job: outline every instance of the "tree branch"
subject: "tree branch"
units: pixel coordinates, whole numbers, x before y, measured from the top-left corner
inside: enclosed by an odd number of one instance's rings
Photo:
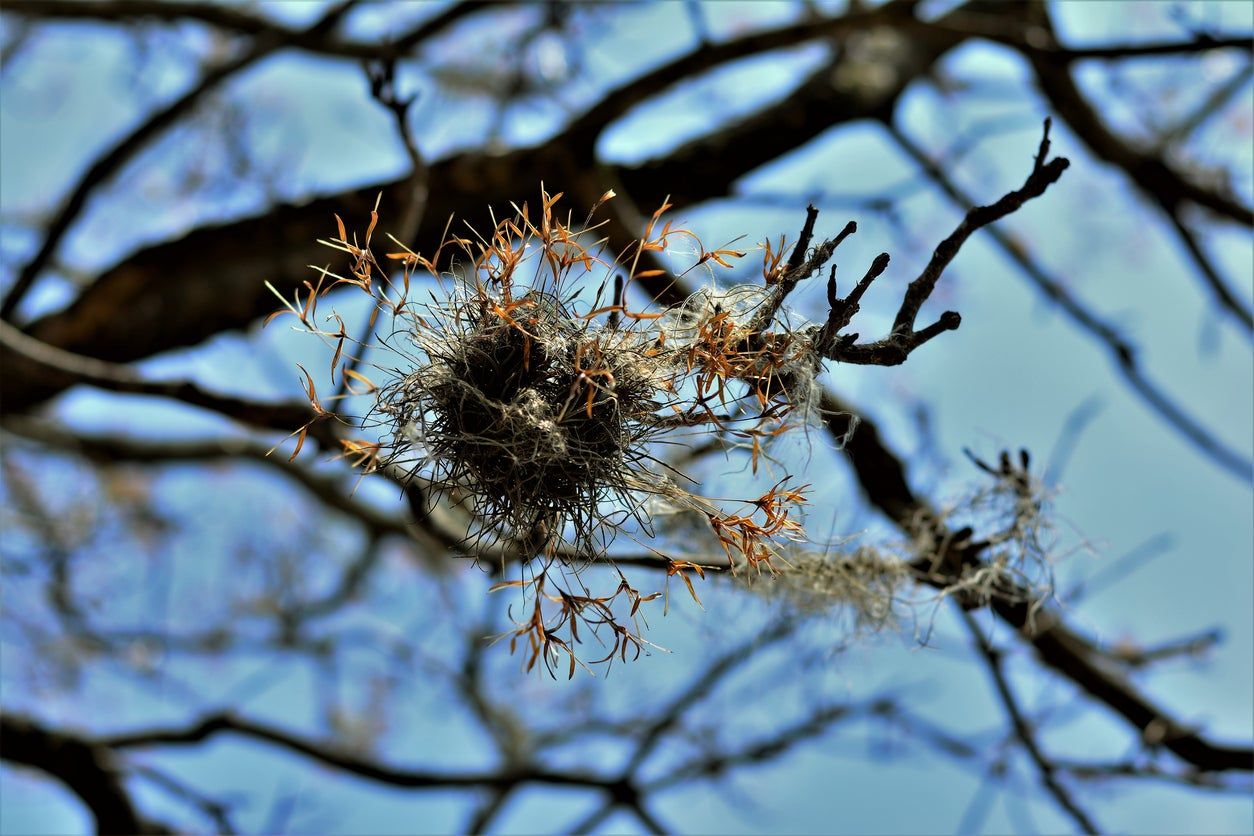
[[[113,392],[164,397],[222,414],[246,425],[289,432],[317,417],[309,405],[289,402],[269,403],[252,401],[210,392],[191,381],[156,381],[147,379],[130,368],[75,354],[41,342],[27,335],[9,323],[0,320],[0,355],[9,354],[4,359],[7,368],[16,357],[28,362],[42,370],[56,373],[76,382]],[[318,424],[310,428],[310,434],[331,450],[337,446],[335,439]]]
[[[326,56],[365,60],[402,58],[411,53],[418,44],[450,27],[454,23],[495,4],[459,1],[391,42],[358,42],[331,37],[329,32],[294,29],[231,5],[173,0],[6,0],[3,11],[35,20],[78,20],[125,23],[142,20],[176,23],[190,20],[206,24],[229,33],[279,41],[287,48],[296,48]]]
[[[816,351],[821,357],[835,361],[874,365],[897,365],[903,363],[912,351],[942,333],[959,327],[962,318],[955,311],[944,312],[936,322],[916,330],[915,325],[919,311],[932,294],[942,274],[974,232],[1020,209],[1026,202],[1043,194],[1047,188],[1058,180],[1069,165],[1067,158],[1048,159],[1050,144],[1050,120],[1046,119],[1042,137],[1032,169],[1023,186],[1006,194],[992,205],[971,207],[957,228],[937,246],[932,257],[920,275],[906,289],[889,336],[873,343],[856,344],[857,334],[841,336],[839,332],[847,326],[857,312],[863,294],[888,266],[890,258],[886,252],[877,257],[862,279],[843,300],[836,296],[836,266],[832,267],[827,290],[830,309],[826,324],[812,330],[810,336]],[[788,270],[767,303],[755,318],[752,331],[761,331],[771,321],[784,297],[804,278],[817,272],[830,257],[843,238],[857,229],[851,221],[838,236],[820,245],[804,263]],[[812,230],[815,208],[808,208],[806,228]]]
[[[484,787],[505,788],[528,783],[601,789],[609,787],[614,781],[590,773],[570,772],[533,768],[510,771],[462,772],[391,767],[341,751],[329,744],[312,740],[282,729],[224,713],[209,715],[190,726],[152,729],[101,737],[96,744],[107,749],[126,750],[144,747],[192,745],[224,733],[237,735],[268,743],[306,757],[322,765],[382,784],[416,790]]]
[[[1025,53],[1033,68],[1039,87],[1056,112],[1097,157],[1122,170],[1140,190],[1170,214],[1183,203],[1192,203],[1245,226],[1254,226],[1254,210],[1242,205],[1234,198],[1206,188],[1190,180],[1169,165],[1158,154],[1137,150],[1110,131],[1094,108],[1084,97],[1071,76],[1069,62],[1037,49],[1028,49]],[[1041,7],[1040,19],[1051,39],[1055,39],[1046,8]]]
[[[1027,254],[1022,246],[994,225],[988,233],[1000,250],[1021,268],[1028,279],[1091,337],[1095,339],[1111,354],[1117,369],[1128,384],[1159,417],[1209,459],[1242,481],[1249,482],[1253,478],[1254,464],[1249,458],[1222,442],[1146,376],[1139,363],[1137,349],[1121,336],[1116,329],[1080,304],[1061,283],[1049,275]],[[973,199],[965,192],[928,156],[924,150],[896,126],[889,124],[887,129],[902,150],[912,157],[939,188],[956,204],[966,210],[975,204]]]
[[[1057,181],[1070,164],[1067,158],[1059,157],[1046,161],[1049,153],[1051,120],[1046,118],[1043,133],[1031,173],[1021,188],[1008,193],[992,205],[972,207],[954,232],[939,245],[922,273],[908,287],[893,325],[893,334],[911,334],[921,305],[929,298],[942,273],[957,254],[963,243],[978,229],[995,222],[1020,209],[1027,201],[1042,195],[1048,187]]]
[[[65,732],[54,732],[29,718],[0,713],[0,737],[3,741],[0,758],[8,762],[41,770],[61,782],[84,803],[94,818],[97,831],[103,834],[126,834],[166,832],[163,828],[150,824],[140,817],[131,800],[114,765],[111,748]]]
[[[299,287],[307,277],[318,238],[323,237],[333,214],[366,216],[381,193],[383,217],[399,217],[406,196],[401,181],[374,184],[297,206],[281,205],[266,214],[230,223],[205,226],[174,241],[142,249],[105,271],[65,310],[43,317],[26,329],[33,337],[68,350],[123,363],[168,349],[195,344],[220,331],[242,327],[272,311],[275,302],[262,283],[269,280],[282,290]],[[473,222],[491,205],[503,206],[534,188],[535,182],[572,183],[601,170],[607,179],[621,178],[621,193],[645,205],[654,205],[669,193],[676,208],[728,193],[736,178],[836,124],[883,114],[906,86],[962,38],[925,32],[897,53],[891,68],[898,84],[870,95],[842,92],[831,85],[832,66],[820,70],[791,95],[738,122],[638,167],[608,171],[580,164],[574,153],[577,124],[591,129],[592,120],[580,122],[542,146],[496,155],[465,154],[432,163],[429,178],[429,204],[413,246],[433,250],[442,238],[450,215]],[[8,411],[24,411],[62,391],[71,381],[57,376],[35,376],[13,366],[0,379],[0,400]],[[817,37],[829,29],[792,29],[790,40],[757,41],[763,47],[781,47]],[[875,20],[890,26],[899,21],[903,39],[915,30],[907,19],[882,13]],[[130,320],[117,316],[118,311],[133,312]]]

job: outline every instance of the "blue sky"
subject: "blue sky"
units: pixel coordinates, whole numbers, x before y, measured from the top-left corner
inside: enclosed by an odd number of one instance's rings
[[[1102,571],[1155,536],[1171,543],[1147,565],[1065,608],[1072,623],[1103,639],[1155,642],[1221,625],[1226,640],[1202,662],[1172,662],[1139,680],[1153,697],[1222,740],[1251,740],[1254,681],[1254,530],[1249,487],[1201,458],[1131,396],[1099,349],[1041,298],[984,236],[976,236],[945,278],[942,304],[962,311],[963,327],[919,351],[903,368],[831,368],[830,384],[874,417],[897,450],[920,451],[915,404],[926,404],[936,449],[919,457],[915,482],[942,499],[963,496],[979,476],[960,453],[1027,447],[1044,461],[1077,409],[1098,405],[1063,475],[1055,509],[1066,559],[1058,567],[1061,589]],[[244,74],[222,97],[252,109],[244,122],[215,121],[165,137],[110,185],[66,243],[65,261],[87,272],[106,266],[140,242],[163,239],[200,222],[259,209],[271,195],[255,185],[224,192],[209,185],[228,158],[223,125],[243,135],[278,196],[290,199],[396,176],[406,165],[386,118],[364,97],[360,71],[352,65],[282,54]],[[1074,163],[1059,185],[1006,223],[1050,272],[1136,340],[1153,375],[1230,444],[1249,455],[1254,429],[1254,371],[1248,337],[1214,310],[1163,220],[1146,211],[1128,186],[1057,124],[1054,149]],[[953,832],[987,799],[983,829],[993,832],[1063,828],[1022,761],[1010,789],[985,790],[979,774],[873,725],[845,724],[780,761],[724,782],[662,795],[655,811],[677,830],[704,832]],[[66,27],[39,39],[6,70],[0,88],[0,238],[7,279],[33,245],[19,216],[48,209],[69,187],[86,159],[189,80],[187,54],[157,48],[136,65],[134,45],[86,28]],[[832,234],[856,216],[860,232],[840,249],[850,272],[888,249],[894,264],[865,301],[858,330],[877,334],[891,319],[899,292],[961,215],[930,187],[914,191],[897,205],[901,224],[839,205],[840,198],[909,183],[916,169],[878,125],[844,126],[741,181],[735,198],[680,213],[707,243],[795,232],[807,197],[830,195],[818,232]],[[330,563],[309,560],[295,537],[291,492],[260,467],[225,472],[173,467],[161,470],[152,495],[184,527],[166,550],[141,560],[90,563],[91,580],[118,597],[117,612],[150,617],[154,582],[188,609],[160,616],[177,625],[222,614],[214,605],[255,581],[241,568],[241,542],[290,557],[312,585],[359,548],[360,534],[328,521],[308,536]],[[892,688],[922,715],[978,736],[1003,724],[999,706],[959,624],[942,608],[926,647],[909,631],[851,639],[834,617],[805,624],[805,647],[831,649],[823,669],[795,670],[787,651],[763,655],[710,710],[730,739],[748,739],[820,697],[857,699]],[[314,665],[274,656],[216,662],[165,656],[147,685],[100,663],[72,690],[51,689],[26,677],[30,652],[6,629],[0,675],[3,703],[66,724],[113,730],[188,719],[195,708],[225,706],[314,733],[324,706]],[[239,824],[261,830],[274,796],[295,797],[290,828],[352,832],[446,832],[464,825],[465,795],[402,793],[334,775],[253,743],[225,738],[195,749],[144,755],[204,789],[254,794]],[[919,84],[898,104],[899,123],[922,146],[938,150],[966,129],[994,123],[952,173],[973,194],[996,197],[1025,176],[1046,108],[1023,82],[1027,71],[1007,50],[973,43],[941,64],[952,77],[995,78],[1017,93],[945,97]],[[546,720],[575,689],[595,689],[597,711],[630,712],[681,686],[702,653],[760,629],[773,606],[714,581],[702,589],[705,612],[675,595],[669,616],[653,620],[650,638],[669,649],[601,678],[569,684],[523,675],[501,646],[493,663],[497,693]],[[731,67],[633,112],[602,139],[603,156],[628,162],[665,150],[704,125],[700,108],[724,98],[740,109],[775,96],[818,58],[803,49]],[[325,363],[316,346],[278,324],[147,361],[144,369],[254,396],[299,397],[295,362]],[[485,740],[446,690],[422,675],[422,661],[392,696],[380,755],[391,763],[485,768]],[[1079,791],[1106,829],[1132,832],[1249,832],[1254,826],[1250,799],[1129,783]],[[431,611],[472,615],[501,609],[479,572],[458,570],[436,586],[395,553],[368,612],[353,613],[344,626],[406,636]],[[681,4],[624,9],[619,27],[588,37],[595,82],[574,85],[566,105],[575,109],[629,74],[692,46]],[[75,427],[187,439],[234,432],[222,422],[152,401],[75,391],[57,403],[56,414]],[[1077,76],[1112,121],[1135,132],[1137,113],[1118,97],[1153,90],[1163,117],[1187,111],[1192,88],[1238,68],[1145,60],[1114,89],[1100,68],[1083,68]],[[810,530],[881,538],[883,525],[857,512],[856,489],[820,436],[790,448],[817,487]],[[1056,10],[1061,31],[1074,43],[1180,36],[1166,4],[1068,3]],[[433,159],[477,140],[489,120],[485,101],[439,92],[430,67],[405,76],[424,96],[414,116],[424,152]],[[6,767],[0,771],[0,830],[15,833],[84,830],[83,812],[59,788]],[[1243,200],[1252,201],[1249,83],[1230,108],[1189,143],[1189,157],[1231,167]],[[1134,744],[1128,729],[1094,709],[1058,719],[1043,738],[1059,755],[1118,757]],[[587,796],[535,789],[518,796],[497,824],[505,832],[562,829],[592,809]],[[394,662],[377,646],[352,654],[337,687],[354,717],[369,719],[371,683],[386,681]],[[1254,255],[1248,233],[1219,229],[1205,239],[1246,301],[1253,297]],[[782,3],[706,7],[716,37],[789,18]],[[1011,671],[1029,706],[1067,702],[1071,693],[1018,656]],[[516,143],[541,138],[560,124],[560,107],[538,107],[513,114],[506,135]],[[1197,19],[1226,30],[1251,31],[1254,8],[1238,2],[1188,6]],[[73,292],[70,280],[48,276],[24,313],[56,308]],[[154,813],[185,822],[186,811],[135,781]],[[801,315],[822,316],[823,290],[816,284],[792,299]],[[432,631],[431,659],[448,657],[458,621]],[[318,5],[267,5],[267,13],[304,20]],[[756,701],[754,678],[798,678]],[[614,764],[615,751],[568,752],[578,762]],[[72,484],[78,471],[58,460],[44,478]],[[372,11],[353,26],[402,27],[403,23]],[[767,205],[752,196],[796,194],[795,205]],[[639,823],[620,816],[605,829],[634,832]],[[183,197],[189,168],[207,176]],[[388,508],[396,497],[377,490],[370,498]],[[898,746],[898,758],[871,757]]]

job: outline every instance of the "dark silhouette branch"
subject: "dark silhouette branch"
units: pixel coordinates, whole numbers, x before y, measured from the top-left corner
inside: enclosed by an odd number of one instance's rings
[[[66,732],[50,730],[32,719],[5,713],[0,715],[0,759],[13,764],[37,769],[57,779],[80,799],[94,818],[97,832],[104,834],[127,834],[167,832],[162,828],[144,820],[139,814],[125,788],[109,747]]]
[[[390,42],[364,42],[341,39],[324,30],[295,29],[235,6],[215,3],[156,0],[14,0],[5,3],[3,11],[32,20],[80,20],[126,24],[137,21],[151,21],[169,24],[190,21],[206,24],[227,33],[281,42],[285,48],[295,48],[326,56],[360,60],[394,59],[406,56],[419,44],[472,14],[502,3],[457,2]]]
[[[327,507],[357,520],[374,533],[410,537],[414,531],[403,518],[382,512],[352,495],[345,485],[345,474],[319,474],[300,463],[288,461],[286,456],[269,454],[268,448],[248,439],[227,439],[198,442],[157,442],[113,436],[72,432],[46,420],[9,416],[0,425],[4,430],[42,445],[78,454],[92,460],[108,463],[155,464],[185,462],[237,461],[251,462],[278,470],[293,480],[311,496]]]
[[[1237,49],[1249,52],[1254,49],[1254,38],[1238,36],[1213,37],[1202,35],[1190,41],[1167,41],[1138,44],[1115,44],[1085,47],[1064,47],[1032,50],[1038,54],[1064,61],[1097,60],[1121,60],[1136,58],[1188,55],[1222,49]]]
[[[1026,202],[1040,196],[1059,179],[1069,165],[1067,158],[1048,159],[1050,147],[1050,122],[1047,118],[1031,172],[1021,187],[1011,191],[992,204],[970,208],[956,229],[939,244],[922,272],[906,289],[889,336],[873,343],[857,344],[858,334],[841,335],[859,309],[861,298],[873,282],[885,272],[891,258],[886,252],[878,256],[863,277],[845,298],[837,297],[836,266],[831,267],[827,288],[829,315],[824,325],[811,330],[809,336],[818,356],[829,360],[869,365],[898,365],[904,362],[912,351],[942,333],[959,327],[962,318],[955,311],[944,312],[937,321],[917,330],[915,325],[920,309],[931,296],[941,276],[973,233],[1019,210]],[[818,212],[811,204],[799,238],[783,274],[749,326],[752,333],[759,334],[769,327],[785,299],[801,281],[818,273],[832,257],[837,247],[858,228],[850,221],[838,235],[807,251]]]
[[[27,329],[32,336],[70,351],[124,363],[168,349],[195,344],[226,329],[241,328],[274,310],[274,300],[262,283],[270,281],[283,292],[299,287],[308,277],[316,240],[325,236],[332,215],[366,217],[381,193],[383,217],[399,217],[407,197],[402,180],[375,184],[298,205],[280,205],[266,214],[238,221],[201,227],[177,240],[139,250],[104,272],[65,310],[40,318]],[[449,216],[474,222],[490,205],[503,206],[534,188],[537,181],[571,184],[594,178],[597,197],[610,184],[640,205],[655,206],[669,193],[676,208],[729,193],[736,178],[836,125],[889,112],[901,91],[962,38],[927,36],[913,48],[902,50],[891,70],[898,83],[873,95],[843,93],[831,85],[832,72],[847,56],[816,72],[792,94],[735,123],[726,125],[657,159],[633,168],[593,168],[577,159],[575,149],[592,149],[588,143],[621,111],[612,106],[598,117],[586,116],[543,145],[499,155],[463,154],[429,165],[429,202],[412,246],[432,251],[442,238]],[[0,379],[0,401],[8,411],[23,411],[61,392],[71,381],[59,376],[33,376],[20,367],[10,367]],[[658,92],[683,77],[680,71],[755,54],[743,45],[714,54],[677,59],[653,75]],[[817,24],[809,28],[792,27],[780,38],[750,37],[759,49],[782,48],[850,27],[849,23],[826,29]],[[903,37],[911,31],[907,16],[885,11],[863,21],[902,26]],[[577,141],[577,132],[588,130],[588,142]]]
[[[1203,249],[1194,231],[1185,223],[1180,206],[1168,211],[1168,217],[1186,251],[1212,294],[1221,311],[1234,318],[1254,336],[1254,315],[1246,304],[1238,299],[1225,280],[1220,276],[1218,268]]]
[[[267,743],[310,759],[324,766],[382,784],[414,790],[433,790],[467,788],[506,788],[524,784],[543,784],[552,786],[581,787],[606,790],[614,787],[615,781],[591,773],[551,770],[536,767],[502,771],[464,772],[445,770],[409,769],[384,765],[340,750],[331,744],[309,739],[292,732],[228,714],[212,714],[188,726],[150,729],[100,737],[96,744],[108,749],[125,751],[140,748],[194,745],[221,734],[231,734]]]
[[[1031,173],[1022,187],[1007,194],[993,204],[971,208],[955,231],[939,245],[921,274],[907,288],[893,326],[894,334],[912,332],[921,305],[929,298],[945,268],[949,265],[967,239],[977,230],[1001,219],[1021,208],[1026,202],[1043,194],[1047,188],[1058,180],[1071,163],[1065,157],[1059,157],[1049,160],[1051,120],[1045,119],[1043,134]]]
[[[1254,47],[1254,38],[1244,35],[1214,36],[1201,32],[1188,41],[1178,39],[1149,41],[1142,43],[1116,43],[1098,44],[1082,47],[1070,47],[1060,44],[1050,30],[1048,39],[1041,38],[1044,33],[1040,30],[1040,15],[1020,9],[1015,11],[1015,19],[996,14],[998,4],[985,1],[972,3],[939,21],[920,22],[919,26],[930,27],[944,33],[983,37],[1008,46],[1024,54],[1062,63],[1090,60],[1119,61],[1130,59],[1181,55],[1185,56],[1223,49],[1251,51]],[[1037,8],[1044,9],[1041,3],[1033,3]]]
[[[1138,150],[1112,132],[1076,85],[1071,75],[1070,62],[1038,50],[1027,50],[1026,55],[1030,62],[1041,90],[1057,114],[1097,157],[1122,170],[1141,191],[1170,215],[1185,203],[1196,204],[1220,216],[1246,226],[1254,226],[1254,210],[1240,204],[1235,198],[1197,184],[1163,160],[1159,154]],[[1050,38],[1055,38],[1046,9],[1041,5],[1038,18]]]
[[[316,416],[308,404],[258,402],[210,392],[194,382],[183,380],[162,381],[148,379],[129,367],[71,353],[28,336],[9,323],[0,320],[0,354],[7,368],[20,359],[44,371],[61,375],[78,383],[117,393],[153,396],[167,398],[218,413],[249,426],[288,432],[313,420]],[[337,445],[320,424],[311,427],[310,434],[332,448]]]

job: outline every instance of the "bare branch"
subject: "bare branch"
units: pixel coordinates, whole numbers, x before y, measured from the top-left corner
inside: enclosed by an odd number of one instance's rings
[[[416,790],[430,790],[485,787],[502,788],[531,783],[561,786],[604,789],[613,785],[614,781],[589,773],[548,770],[539,767],[509,771],[466,772],[401,768],[383,765],[339,750],[332,744],[308,739],[292,732],[228,714],[213,714],[185,727],[158,728],[105,736],[96,744],[107,749],[122,750],[160,746],[183,746],[195,744],[224,733],[233,734],[268,743],[306,757],[322,765],[382,784]]]
[[[1138,44],[1113,44],[1101,46],[1043,49],[1034,50],[1040,54],[1064,61],[1095,60],[1122,60],[1126,59],[1190,54],[1223,49],[1237,49],[1249,52],[1254,49],[1254,38],[1242,36],[1212,37],[1202,35],[1190,41],[1167,41]]]
[[[400,58],[409,54],[418,44],[443,31],[456,22],[491,5],[472,2],[456,3],[392,41],[379,43],[352,41],[333,37],[329,32],[294,29],[231,5],[176,0],[35,0],[14,0],[6,2],[4,11],[34,20],[81,20],[125,23],[142,19],[168,23],[192,20],[206,24],[229,33],[279,41],[287,48],[296,48],[323,55],[363,60]]]
[[[127,793],[108,747],[68,733],[52,731],[31,719],[5,713],[0,716],[0,736],[3,740],[0,758],[13,764],[36,768],[56,778],[83,801],[94,818],[97,831],[104,834],[133,834],[165,831],[141,818]]]
[[[1254,314],[1244,302],[1237,298],[1233,291],[1219,274],[1218,268],[1205,252],[1195,234],[1184,221],[1181,208],[1177,207],[1168,211],[1168,218],[1205,283],[1208,287],[1220,309],[1234,318],[1254,336]]]
[[[403,519],[383,513],[351,495],[344,485],[344,478],[316,473],[305,466],[278,455],[268,455],[268,448],[246,439],[227,439],[198,442],[149,442],[117,436],[77,434],[58,427],[48,421],[10,416],[1,425],[4,430],[44,445],[62,449],[93,459],[110,462],[155,463],[229,460],[255,462],[278,470],[290,477],[316,499],[328,507],[354,518],[375,533],[411,536],[412,530]]]
[[[929,299],[945,269],[957,255],[961,247],[974,232],[1020,209],[1026,202],[1043,194],[1047,188],[1058,180],[1069,165],[1067,158],[1048,159],[1050,122],[1047,118],[1033,167],[1023,186],[1006,194],[992,205],[972,207],[952,234],[940,243],[922,273],[907,287],[889,336],[873,343],[856,344],[857,334],[839,335],[858,310],[861,298],[872,282],[884,272],[889,262],[888,254],[881,254],[849,295],[843,299],[836,298],[835,266],[828,281],[829,316],[826,323],[811,334],[818,355],[835,361],[873,365],[897,365],[903,363],[912,351],[942,333],[959,328],[962,319],[957,312],[947,311],[935,322],[916,330],[915,323],[921,307]],[[821,246],[803,268],[808,274],[817,270],[844,236],[854,229],[852,222],[839,237]],[[775,297],[779,297],[792,288],[782,284]]]
[[[1136,348],[1119,334],[1116,329],[1079,303],[1067,290],[1063,284],[1047,274],[1010,236],[993,225],[988,232],[998,248],[1021,268],[1027,278],[1090,336],[1096,339],[1113,357],[1121,374],[1132,388],[1160,418],[1211,460],[1239,479],[1248,482],[1254,477],[1254,462],[1222,442],[1147,376],[1140,366]],[[975,202],[938,166],[931,160],[923,149],[899,129],[890,124],[888,130],[900,147],[913,158],[952,201],[966,210]]]
[[[1183,203],[1192,203],[1245,226],[1254,226],[1254,211],[1231,196],[1204,187],[1194,182],[1162,160],[1157,154],[1136,149],[1112,132],[1076,85],[1070,73],[1070,62],[1038,50],[1029,49],[1025,52],[1032,65],[1040,88],[1057,113],[1095,155],[1123,171],[1152,201],[1171,213]],[[1049,26],[1047,13],[1042,15],[1044,25]],[[1235,46],[1245,45],[1248,50],[1249,39]],[[1054,38],[1051,28],[1048,36]]]

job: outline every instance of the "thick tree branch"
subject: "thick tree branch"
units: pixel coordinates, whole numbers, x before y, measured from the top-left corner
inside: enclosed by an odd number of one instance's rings
[[[166,831],[145,821],[136,810],[113,763],[113,754],[108,747],[65,732],[53,731],[28,718],[5,713],[0,716],[0,758],[13,764],[35,768],[57,779],[82,800],[94,818],[97,832],[104,834],[134,834]]]
[[[269,280],[282,290],[299,287],[309,276],[308,264],[317,259],[315,240],[324,236],[333,215],[365,217],[382,193],[381,215],[398,218],[407,197],[401,181],[376,184],[302,204],[278,206],[263,216],[198,229],[178,240],[140,250],[106,271],[66,309],[40,319],[27,329],[35,338],[71,351],[117,362],[128,362],[167,349],[196,344],[221,331],[242,327],[273,310],[274,301],[262,282]],[[886,11],[879,23],[899,22],[903,45],[888,66],[896,84],[870,93],[837,90],[830,81],[834,67],[823,68],[791,95],[742,120],[678,148],[662,159],[616,172],[623,192],[641,205],[654,206],[670,193],[676,207],[728,194],[735,179],[836,124],[883,115],[909,83],[962,38],[922,33],[918,44],[910,40],[911,24],[904,16],[890,17]],[[591,169],[580,162],[573,149],[592,147],[575,141],[575,131],[588,131],[589,142],[605,125],[590,117],[576,121],[568,131],[541,146],[497,156],[467,154],[432,163],[429,172],[429,204],[412,246],[432,251],[441,239],[449,216],[476,222],[488,206],[503,206],[535,188],[536,182],[571,184],[589,176]],[[0,379],[0,402],[9,411],[24,411],[62,391],[71,381],[65,377],[30,374],[30,370],[11,365]],[[760,48],[784,47],[820,36],[829,29],[791,27],[787,39],[753,37]],[[684,61],[709,62],[708,58],[695,57],[673,61],[671,73]],[[751,53],[728,48],[725,59]],[[662,75],[655,75],[659,91],[668,85]]]
[[[854,11],[838,17],[808,20],[789,26],[769,30],[714,44],[707,44],[622,85],[574,120],[565,133],[570,140],[590,150],[596,138],[606,127],[638,105],[675,84],[727,63],[766,52],[790,47],[813,40],[838,36],[857,30],[866,30],[877,26],[904,27],[913,19],[909,3],[891,2],[867,11]]]

